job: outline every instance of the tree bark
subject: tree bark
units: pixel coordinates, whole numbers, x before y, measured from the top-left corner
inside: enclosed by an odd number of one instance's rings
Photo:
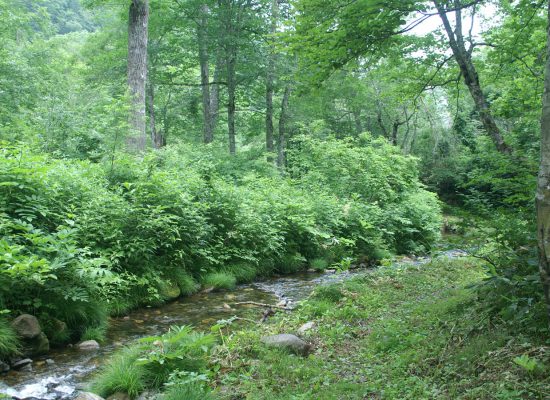
[[[200,10],[201,14],[200,22],[197,27],[197,33],[199,53],[199,57],[201,81],[203,116],[203,142],[207,144],[213,142],[213,132],[210,91],[209,70],[208,37],[207,33],[208,15],[208,5],[202,5]]]
[[[279,131],[277,145],[277,166],[281,169],[285,168],[286,162],[286,157],[285,153],[286,145],[286,126],[288,119],[289,98],[291,93],[291,87],[288,85],[285,89],[281,105],[281,111],[279,119]]]
[[[548,320],[550,324],[550,29],[547,34],[547,56],[545,68],[545,76],[544,91],[542,105],[541,128],[540,165],[538,176],[536,198],[537,228],[538,236],[539,258],[539,270],[545,298],[546,302]],[[548,22],[550,25],[550,3],[548,6]]]
[[[147,106],[149,117],[149,123],[151,140],[154,148],[160,148],[164,146],[165,142],[163,138],[161,133],[157,131],[156,127],[156,123],[154,107],[154,86],[152,82],[149,82],[147,94]]]
[[[273,106],[274,83],[275,77],[275,60],[276,56],[275,51],[274,44],[272,41],[269,51],[266,78],[266,151],[270,153],[274,152],[275,148],[274,141]],[[278,14],[278,0],[272,0],[271,9],[271,19],[270,34],[272,35],[271,40],[274,40],[273,36],[275,35],[277,26]],[[272,160],[268,155],[268,161]]]
[[[220,91],[220,84],[215,82],[220,82],[221,77],[223,72],[223,59],[220,49],[217,52],[215,68],[214,73],[214,82],[211,86],[210,99],[210,115],[211,119],[210,123],[213,130],[215,129],[217,124],[219,111]]]
[[[465,83],[468,88],[474,102],[476,111],[485,130],[489,135],[493,141],[497,150],[502,153],[507,154],[511,154],[511,149],[504,140],[500,130],[495,121],[485,95],[482,90],[477,71],[473,63],[470,52],[465,47],[462,29],[462,18],[460,4],[457,3],[455,8],[456,24],[454,32],[446,14],[446,11],[440,0],[434,0],[434,4],[443,23],[453,55],[459,67]]]
[[[226,61],[227,65],[227,78],[228,100],[227,112],[228,118],[228,128],[229,150],[231,155],[236,155],[236,143],[235,120],[236,78],[235,74],[236,54],[236,49],[234,45],[230,44],[227,49],[227,57]]]
[[[146,96],[147,62],[148,22],[149,11],[148,0],[132,0],[129,9],[128,36],[128,61],[127,78],[129,90],[129,94],[131,97],[131,108],[129,118],[129,124],[131,132],[128,142],[128,147],[132,150],[137,151],[141,151],[145,150],[147,144],[146,121]]]
[[[395,146],[397,146],[398,138],[398,131],[400,124],[398,120],[395,120],[392,126],[391,143]]]

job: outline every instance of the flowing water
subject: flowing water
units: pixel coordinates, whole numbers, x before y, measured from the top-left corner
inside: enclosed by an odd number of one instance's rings
[[[46,357],[34,359],[32,372],[11,371],[3,376],[0,382],[0,392],[22,399],[45,400],[71,399],[79,389],[84,388],[92,373],[105,362],[116,349],[142,337],[165,333],[172,325],[191,325],[199,329],[207,329],[217,321],[234,316],[260,318],[263,309],[249,305],[236,305],[234,303],[251,302],[275,304],[282,300],[286,301],[289,307],[308,296],[316,286],[345,280],[354,275],[368,273],[368,269],[342,272],[307,273],[275,278],[240,286],[233,292],[221,292],[201,293],[172,302],[157,308],[148,308],[136,310],[125,317],[110,319],[106,341],[97,352],[83,352],[73,348],[67,348],[51,351]],[[419,264],[427,262],[428,258],[404,259],[404,263]],[[443,252],[443,255],[452,258],[464,255],[461,251],[452,251]],[[46,359],[53,360],[54,364],[46,363]]]

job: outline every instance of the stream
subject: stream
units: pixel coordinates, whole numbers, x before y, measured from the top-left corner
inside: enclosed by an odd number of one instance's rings
[[[239,302],[252,302],[276,304],[282,300],[286,300],[288,308],[309,296],[316,286],[342,281],[361,274],[369,273],[369,270],[362,269],[337,273],[330,271],[323,273],[304,273],[272,278],[250,284],[239,285],[236,290],[229,292],[198,293],[189,297],[182,298],[157,308],[146,308],[133,311],[128,316],[110,319],[106,340],[98,351],[86,352],[70,347],[53,350],[45,356],[34,359],[32,372],[11,371],[1,376],[0,385],[0,392],[19,399],[46,400],[61,400],[73,398],[79,389],[84,389],[93,372],[104,363],[116,349],[142,337],[162,334],[174,325],[191,325],[198,329],[208,329],[219,320],[226,319],[236,316],[251,316],[259,319],[262,309],[248,305],[233,305]],[[401,263],[423,264],[430,258],[405,258]],[[440,254],[452,258],[464,255],[461,251],[451,250]]]

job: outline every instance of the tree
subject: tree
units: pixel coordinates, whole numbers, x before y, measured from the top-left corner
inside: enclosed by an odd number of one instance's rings
[[[389,52],[392,45],[407,40],[401,35],[410,31],[432,16],[438,15],[444,26],[447,37],[446,50],[451,49],[452,56],[445,59],[443,63],[434,67],[436,75],[450,59],[454,59],[458,64],[461,74],[474,102],[477,114],[486,132],[490,136],[499,152],[509,154],[511,149],[505,141],[491,112],[490,105],[482,89],[478,73],[472,59],[473,45],[467,50],[462,29],[462,10],[473,7],[485,1],[438,0],[428,1],[402,0],[349,2],[338,0],[328,2],[321,0],[301,0],[297,3],[296,32],[290,34],[295,47],[304,55],[302,63],[303,68],[310,71],[313,79],[324,79],[337,69],[342,67],[352,60],[368,56],[371,60],[383,56]],[[441,52],[441,43],[424,50],[427,52]],[[455,13],[455,25],[454,30],[447,15],[450,11]],[[423,88],[427,88],[434,76],[423,77],[427,82]],[[413,18],[420,13],[420,18]],[[332,14],[328,8],[335,10]]]
[[[550,30],[548,30],[547,39],[547,46],[544,89],[542,105],[541,128],[540,166],[538,175],[536,199],[537,225],[539,254],[539,270],[547,307],[547,314],[550,322]],[[550,3],[548,6],[548,22],[550,25]]]
[[[132,0],[129,8],[128,31],[128,58],[127,77],[129,92],[131,99],[131,106],[129,120],[130,127],[132,131],[128,144],[130,149],[137,151],[141,151],[145,150],[147,144],[146,121],[146,97],[147,63],[148,27],[149,11],[148,0]]]

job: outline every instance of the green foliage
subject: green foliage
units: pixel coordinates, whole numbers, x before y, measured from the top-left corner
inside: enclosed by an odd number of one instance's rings
[[[186,272],[182,269],[175,269],[171,274],[174,280],[177,284],[180,290],[182,295],[187,296],[195,293],[199,290],[200,286],[193,278],[193,277]]]
[[[107,397],[112,394],[119,392],[127,393],[132,398],[137,397],[145,388],[144,384],[145,372],[142,366],[136,364],[136,360],[139,355],[139,348],[126,348],[111,358],[110,362],[106,364],[99,375],[95,377],[91,385],[93,391],[103,397]]]
[[[326,259],[322,258],[314,258],[310,263],[310,267],[316,271],[321,272],[327,269],[329,265],[328,261]]]
[[[202,283],[204,287],[209,288],[214,288],[214,290],[231,290],[235,288],[237,281],[235,276],[228,272],[213,272],[205,275],[202,279]]]
[[[215,398],[204,386],[199,384],[193,383],[188,383],[184,384],[176,384],[170,387],[163,395],[159,397],[159,400],[179,400],[183,399],[190,400],[214,400]]]
[[[20,346],[18,337],[15,332],[4,318],[0,318],[0,360],[6,359],[12,355],[17,354]]]
[[[249,283],[253,281],[256,277],[258,272],[256,267],[248,263],[240,262],[242,263],[236,263],[225,267],[225,270],[235,277],[238,283]]]
[[[213,336],[195,332],[189,327],[172,327],[169,332],[161,336],[144,338],[140,340],[135,344],[116,353],[94,379],[91,385],[92,390],[99,395],[106,397],[117,392],[123,392],[134,398],[147,388],[158,388],[167,382],[170,386],[178,383],[182,385],[194,383],[190,380],[185,381],[177,378],[190,373],[202,373],[206,368],[209,353],[214,341]]]
[[[100,343],[101,343],[105,341],[107,328],[106,326],[101,326],[99,327],[90,327],[86,328],[84,332],[82,334],[80,339],[83,341],[90,340],[94,340]]]

